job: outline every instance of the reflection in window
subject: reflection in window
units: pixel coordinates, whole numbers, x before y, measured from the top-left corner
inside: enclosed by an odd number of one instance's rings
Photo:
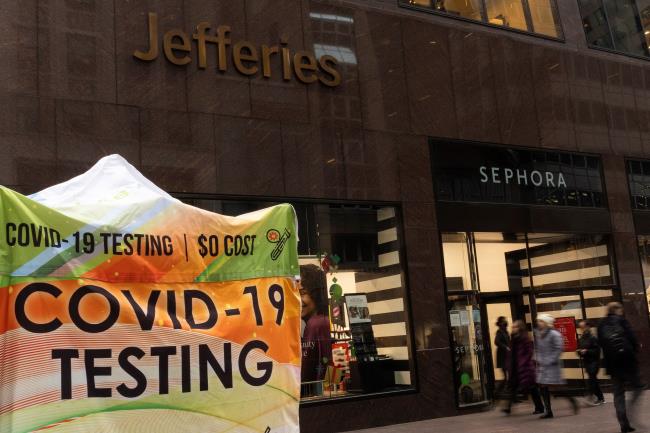
[[[342,46],[322,44],[314,44],[315,53],[317,57],[321,57],[325,55],[331,56],[341,63],[355,65],[353,64],[357,64],[357,59],[355,54],[350,48]]]
[[[578,0],[588,45],[610,49],[638,56],[648,56],[648,45],[650,41],[650,31],[646,32],[650,25],[650,0]]]
[[[437,12],[449,15],[488,23],[492,25],[516,29],[553,37],[561,38],[562,34],[556,7],[555,0],[400,0],[401,4],[428,8]]]
[[[401,256],[401,234],[399,213],[395,207],[386,206],[310,203],[292,203],[296,210],[299,233],[298,253],[303,277],[301,290],[302,308],[303,361],[301,395],[303,400],[311,400],[410,389],[412,365],[407,334],[405,292]],[[189,198],[184,201],[195,206],[226,215],[238,215],[278,204],[268,201],[217,200]]]

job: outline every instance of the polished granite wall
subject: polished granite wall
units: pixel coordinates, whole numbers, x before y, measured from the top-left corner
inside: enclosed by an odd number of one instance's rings
[[[401,202],[404,219],[412,332],[415,348],[419,393],[306,407],[300,412],[304,432],[342,430],[456,413],[446,319],[441,255],[426,137],[444,137],[603,154],[619,276],[629,316],[649,344],[650,334],[625,175],[624,156],[650,158],[650,63],[587,49],[575,1],[559,1],[566,41],[561,43],[398,8],[395,0],[3,0],[0,4],[0,41],[4,54],[0,63],[0,182],[27,194],[82,172],[103,155],[119,152],[158,185],[172,192],[386,201]],[[286,36],[292,48],[313,51],[315,43],[338,47],[349,61],[340,65],[344,82],[337,88],[240,76],[235,71],[198,70],[195,63],[179,68],[162,59],[146,64],[133,59],[132,50],[144,48],[147,35],[146,16],[148,11],[158,12],[162,28],[181,27],[188,31],[201,20],[232,26],[233,39],[247,39],[257,44],[274,43]]]

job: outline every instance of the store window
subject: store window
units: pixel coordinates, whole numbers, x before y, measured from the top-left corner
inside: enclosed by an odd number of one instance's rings
[[[401,5],[423,8],[439,13],[454,17],[458,17],[483,22],[487,24],[529,32],[562,39],[562,33],[555,0],[400,0]]]
[[[402,242],[399,209],[391,206],[382,206],[295,202],[299,232],[300,289],[302,301],[302,344],[303,352],[301,386],[302,401],[309,401],[413,389],[413,369],[407,321],[403,262],[401,256]],[[185,202],[215,212],[227,215],[237,215],[277,204],[269,201],[218,200],[181,197]]]
[[[498,320],[503,317],[510,325],[515,320],[523,320],[531,332],[536,314],[543,312],[553,316],[571,343],[577,338],[577,322],[586,319],[596,322],[606,315],[606,304],[616,299],[617,293],[609,235],[601,234],[518,233],[485,232],[447,232],[442,234],[444,266],[448,299],[448,312],[455,366],[458,402],[461,407],[498,397],[505,380],[495,341]],[[574,349],[568,344],[562,357],[565,377],[576,386],[581,386],[584,372]],[[648,276],[650,283],[650,260],[647,260]]]
[[[650,161],[628,160],[627,163],[627,171],[632,203],[631,204],[633,209],[640,210],[645,210],[650,209]]]
[[[650,53],[648,49],[650,42],[650,1],[646,0],[578,0],[587,41],[590,46],[613,50],[636,56],[648,57]]]

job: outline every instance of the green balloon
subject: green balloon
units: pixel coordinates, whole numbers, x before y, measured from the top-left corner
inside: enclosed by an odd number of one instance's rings
[[[337,285],[336,283],[331,285],[329,291],[332,298],[337,300],[341,298],[343,294],[343,292],[342,288],[338,283]]]
[[[461,376],[461,384],[464,385],[469,385],[470,381],[470,377],[469,374],[465,373],[464,372]]]

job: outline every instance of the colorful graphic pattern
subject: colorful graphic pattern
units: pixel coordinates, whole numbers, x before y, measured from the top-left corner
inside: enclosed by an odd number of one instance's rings
[[[185,205],[152,184],[123,159],[116,155],[104,158],[83,175],[29,197],[0,186],[0,406],[0,433],[46,432],[195,432],[297,432],[300,385],[300,301],[293,277],[299,273],[295,213],[290,205],[281,205],[237,217],[228,217]]]

